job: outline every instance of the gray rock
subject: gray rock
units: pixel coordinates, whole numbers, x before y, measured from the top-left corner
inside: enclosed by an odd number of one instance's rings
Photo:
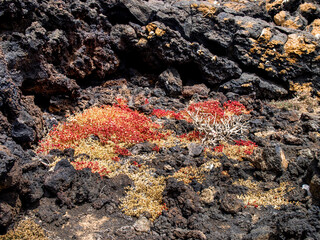
[[[144,1],[138,0],[121,0],[120,2],[125,5],[125,6],[130,12],[141,24],[146,25],[152,12],[152,9],[146,5]]]
[[[235,93],[244,95],[245,94],[247,95],[252,93],[255,92],[257,97],[260,98],[276,99],[277,98],[282,97],[288,94],[288,91],[274,83],[269,82],[261,78],[254,74],[244,73],[243,73],[240,78],[232,80],[221,85],[221,91],[226,92],[227,92],[231,91]]]
[[[25,124],[18,121],[14,121],[11,133],[13,139],[20,143],[24,143],[33,142],[35,139],[35,133],[33,129]]]
[[[44,185],[45,187],[54,193],[68,189],[73,180],[76,173],[76,171],[74,168],[67,159],[62,159],[64,160],[59,161],[56,165],[53,172],[48,175],[45,180]]]
[[[180,94],[181,94],[182,88],[182,81],[180,77],[180,75],[177,70],[173,68],[170,68],[160,74],[159,77],[159,81],[164,87],[169,95],[174,96]]]
[[[314,174],[312,178],[309,187],[310,185],[310,191],[312,195],[312,196],[315,200],[320,201],[320,174]]]
[[[140,217],[134,224],[133,226],[136,231],[141,232],[149,232],[151,227],[151,223],[150,220],[149,220],[145,217]]]
[[[297,137],[293,135],[288,133],[289,134],[286,134],[282,137],[284,137],[284,141],[288,144],[293,145],[300,145],[304,142],[303,141],[302,139]]]
[[[185,97],[191,97],[195,95],[193,94],[198,94],[199,96],[203,98],[207,98],[210,91],[210,89],[204,84],[196,84],[192,86],[184,86],[182,91],[182,95]]]
[[[259,227],[252,229],[250,233],[245,237],[245,239],[256,240],[261,240],[270,239],[274,236],[274,232],[271,227],[267,226],[259,226]]]
[[[200,156],[200,155],[202,152],[204,148],[203,146],[195,143],[190,143],[188,146],[189,154],[191,157],[195,157]]]
[[[239,200],[235,194],[224,194],[221,199],[220,201],[221,205],[220,206],[222,210],[228,213],[235,214],[239,212],[242,208],[242,204],[240,200]]]
[[[269,171],[273,170],[277,172],[281,172],[286,170],[288,166],[289,163],[287,159],[283,150],[280,145],[277,145],[273,146],[268,146],[261,149],[260,148],[256,149],[254,156],[249,156],[248,158],[256,168],[265,171]]]

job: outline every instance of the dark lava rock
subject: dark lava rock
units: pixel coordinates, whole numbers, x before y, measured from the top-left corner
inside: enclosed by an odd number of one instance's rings
[[[313,198],[320,203],[320,173],[318,170],[313,176],[310,183],[310,191],[312,195]]]
[[[300,117],[298,112],[296,111],[283,111],[285,112],[281,112],[279,115],[280,118],[286,120],[290,121],[291,122],[295,122],[299,121]]]
[[[90,169],[85,169],[77,172],[66,158],[56,164],[54,171],[45,178],[44,184],[45,188],[55,195],[61,203],[71,207],[75,204],[82,204],[87,202],[94,203],[95,208],[100,208],[108,202],[113,201],[119,202],[120,197],[124,196],[125,191],[125,187],[132,185],[132,181],[125,175],[119,175],[111,179],[102,178],[96,173],[92,173]]]
[[[189,132],[195,129],[193,124],[188,122],[184,120],[171,120],[169,119],[165,121],[163,125],[164,129],[166,129],[174,131],[178,136]]]
[[[288,166],[288,161],[283,150],[280,145],[275,145],[277,146],[268,146],[261,149],[258,148],[254,157],[249,156],[248,159],[257,168],[264,171],[268,171],[272,170],[278,172],[282,172],[286,170]]]
[[[178,228],[176,228],[175,230],[174,228],[173,235],[178,239],[190,239],[205,240],[207,239],[206,235],[202,232],[198,230],[190,230]]]
[[[134,154],[138,154],[147,153],[151,152],[156,145],[149,142],[143,142],[145,143],[140,143],[133,146],[130,150],[131,153]]]
[[[252,93],[255,92],[257,97],[259,98],[266,99],[275,99],[286,96],[289,92],[282,87],[281,87],[273,83],[266,81],[254,74],[243,73],[239,79],[232,80],[221,85],[221,88],[222,92],[226,93],[230,91],[234,92],[235,93],[243,95],[247,95]]]
[[[221,197],[220,202],[221,206],[220,204],[221,209],[227,213],[235,214],[242,210],[242,204],[240,200],[238,199],[236,195],[232,194],[225,194]]]
[[[2,193],[0,197],[0,234],[5,231],[8,226],[13,222],[20,212],[21,208],[21,202],[18,193],[14,192],[9,192],[5,193]]]
[[[37,210],[36,215],[44,222],[49,224],[54,222],[62,218],[64,211],[58,207],[55,203],[55,199],[42,198],[39,204],[40,205],[38,209]]]
[[[314,231],[315,233],[315,228],[309,224],[308,220],[307,219],[303,219],[296,217],[292,218],[284,219],[284,221],[283,222],[279,222],[279,228],[287,238],[293,238],[300,239],[305,237],[306,236],[311,235]]]
[[[302,125],[302,127],[305,133],[314,132],[318,132],[320,131],[320,127],[318,123],[315,121],[311,121],[313,120],[305,122]]]
[[[291,134],[286,134],[283,136],[284,138],[285,143],[292,145],[301,145],[303,143],[302,139]]]
[[[167,216],[171,224],[172,225],[176,227],[185,228],[187,227],[188,221],[182,214],[181,209],[180,209],[176,207],[171,207],[173,208],[170,208],[167,214]]]
[[[178,182],[175,178],[169,178],[167,181],[166,187],[163,193],[163,200],[167,207],[169,208],[176,207],[181,210],[182,214],[182,216],[187,217],[193,214],[201,211],[201,206],[199,197],[192,187],[184,184],[182,181]]]
[[[35,134],[33,129],[25,124],[17,121],[13,123],[13,125],[12,132],[11,132],[13,139],[20,143],[22,143],[33,142],[35,139]]]
[[[170,68],[163,72],[159,75],[159,81],[161,85],[163,85],[167,92],[169,96],[175,96],[179,94],[181,94],[182,88],[182,80],[181,80],[179,72],[175,69],[174,68]]]
[[[2,146],[0,147],[3,151],[0,151],[0,160],[1,158],[0,165],[0,181],[1,179],[0,188],[0,192],[6,189],[14,186],[18,184],[20,180],[22,172],[21,173],[21,168],[19,165],[19,161],[17,161],[16,157],[11,154],[8,150],[8,149]]]
[[[187,98],[189,98],[195,95],[196,94],[201,98],[207,98],[209,94],[210,90],[205,84],[196,84],[192,86],[183,86],[182,95]]]
[[[26,205],[36,203],[44,195],[44,191],[43,186],[46,176],[48,172],[48,167],[44,165],[41,161],[37,160],[34,160],[33,162],[23,165],[22,168],[23,173],[21,179],[21,181],[19,187],[20,194],[22,198],[22,200]]]
[[[60,191],[64,191],[68,189],[73,181],[76,174],[76,170],[74,168],[67,159],[63,159],[57,163],[54,169],[54,171],[47,176],[44,183],[44,186],[53,193],[55,194],[59,192]]]
[[[264,226],[260,227],[259,225],[259,227],[252,229],[249,234],[245,237],[245,239],[256,240],[267,239],[271,239],[275,237],[275,232],[271,227],[267,226]]]

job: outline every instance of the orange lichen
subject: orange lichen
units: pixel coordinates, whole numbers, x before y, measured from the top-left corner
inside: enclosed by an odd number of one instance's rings
[[[282,11],[278,13],[274,16],[274,22],[278,25],[280,26],[285,22],[287,13],[286,11]]]
[[[298,22],[299,18],[297,16],[294,20],[290,19],[286,20],[282,25],[284,27],[295,29],[298,29],[302,27],[302,24],[298,24]]]
[[[245,6],[247,5],[236,2],[227,2],[229,3],[225,3],[224,6],[228,8],[232,9],[236,11],[239,11],[247,7]]]
[[[314,10],[318,9],[317,8],[314,4],[310,3],[304,3],[299,6],[301,12],[308,12]]]
[[[202,13],[204,17],[206,17],[213,18],[217,10],[217,8],[211,5],[203,4],[197,5],[199,4],[191,4],[192,9],[193,8],[196,8],[198,11]]]
[[[165,30],[164,30],[160,28],[154,23],[149,23],[146,27],[147,33],[148,31],[148,37],[146,38],[150,39],[154,37],[154,36],[161,37],[165,34]]]
[[[252,43],[252,48],[250,49],[250,53],[260,55],[260,62],[257,66],[261,69],[266,69],[265,65],[270,62],[275,68],[276,66],[278,72],[282,71],[282,74],[285,74],[284,70],[287,72],[291,70],[290,67],[284,67],[281,62],[287,62],[291,65],[297,62],[298,58],[299,58],[303,55],[309,54],[315,52],[316,48],[316,44],[312,43],[309,43],[309,41],[305,36],[296,34],[290,34],[287,39],[286,43],[276,40],[272,40],[272,33],[270,28],[265,28],[262,32],[257,40],[250,38],[250,40]]]
[[[251,28],[253,28],[254,24],[255,23],[249,22],[238,21],[236,22],[238,26],[244,29]]]
[[[270,41],[270,40],[272,36],[271,28],[264,28],[261,33],[258,39],[259,42],[266,42]]]
[[[297,56],[300,56],[304,54],[309,54],[315,51],[316,47],[316,45],[314,44],[307,44],[306,41],[305,37],[297,34],[290,34],[288,37],[287,41],[284,46],[284,50],[285,52],[288,56],[288,60],[290,60],[294,63]]]
[[[291,18],[291,17],[289,13],[285,11],[282,11],[280,12],[274,16],[274,21],[277,25],[294,29],[298,29],[302,27],[302,26],[301,22],[299,25],[299,17],[293,18],[295,19]]]
[[[320,19],[315,19],[306,29],[311,32],[311,34],[319,38],[320,38]]]
[[[267,11],[270,11],[272,8],[276,8],[281,7],[282,4],[284,0],[266,0],[266,7]]]

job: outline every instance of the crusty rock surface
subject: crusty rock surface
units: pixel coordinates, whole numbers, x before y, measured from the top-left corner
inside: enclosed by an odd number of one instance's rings
[[[37,220],[53,239],[82,239],[89,236],[95,239],[320,239],[320,159],[320,121],[318,108],[312,107],[302,114],[295,110],[274,107],[264,101],[291,98],[290,83],[312,82],[315,94],[320,88],[320,3],[315,0],[221,0],[215,1],[165,0],[2,0],[0,7],[0,234],[6,233],[20,219],[26,216]],[[113,104],[119,96],[127,99],[130,108],[149,114],[155,109],[179,110],[185,108],[189,100],[198,101],[213,98],[219,101],[238,100],[249,109],[248,135],[259,147],[254,158],[248,157],[239,162],[225,156],[219,156],[220,166],[211,168],[202,184],[194,179],[188,184],[170,177],[173,172],[185,167],[199,166],[206,161],[203,144],[197,144],[186,147],[175,146],[160,150],[149,164],[158,170],[154,174],[168,177],[162,196],[166,207],[153,223],[147,211],[139,218],[127,216],[119,210],[120,199],[134,182],[125,174],[112,178],[103,178],[87,169],[76,171],[70,163],[75,160],[74,150],[54,151],[45,156],[34,152],[37,143],[56,125],[72,112],[79,112],[90,107]],[[296,189],[287,193],[286,198],[300,204],[283,206],[279,209],[251,206],[235,197],[248,192],[247,188],[232,185],[237,179],[254,179],[264,182],[263,189],[269,189],[289,180]],[[161,119],[165,128],[179,135],[192,131],[195,126],[183,120]],[[146,142],[133,147],[132,152],[138,155],[151,153],[156,146]],[[50,165],[57,156],[62,158],[53,169]]]

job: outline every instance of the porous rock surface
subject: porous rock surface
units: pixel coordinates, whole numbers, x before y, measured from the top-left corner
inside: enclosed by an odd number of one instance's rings
[[[245,0],[241,1],[221,0],[213,1],[165,0],[74,0],[2,0],[0,6],[0,233],[3,234],[25,215],[34,217],[51,235],[52,239],[163,239],[320,239],[320,195],[319,112],[300,115],[293,111],[276,109],[264,104],[263,100],[285,98],[290,93],[289,82],[312,82],[316,89],[320,90],[320,4],[314,0]],[[168,209],[151,224],[147,214],[138,219],[124,215],[118,208],[120,197],[125,196],[125,188],[134,184],[126,175],[102,179],[88,170],[76,171],[70,163],[74,158],[72,151],[52,152],[46,156],[38,156],[32,149],[51,127],[63,119],[66,113],[82,110],[95,105],[111,104],[118,95],[127,95],[131,96],[128,106],[148,114],[154,108],[182,109],[190,98],[197,100],[213,97],[223,102],[229,99],[239,100],[251,110],[249,137],[261,147],[254,160],[249,158],[238,164],[232,164],[232,159],[221,157],[221,167],[213,169],[202,184],[195,182],[188,184],[169,178],[162,196]],[[296,183],[296,191],[287,197],[293,201],[299,201],[301,205],[288,205],[276,210],[271,207],[246,209],[235,196],[245,190],[230,185],[234,179],[250,177],[277,185],[285,180]],[[161,174],[170,174],[170,170],[192,165],[200,165],[203,161],[202,146],[190,146],[190,149],[172,148],[160,155],[153,163]],[[183,121],[173,122],[168,120],[164,125],[179,134],[194,127]],[[202,201],[198,193],[209,186],[215,186],[206,201]],[[48,165],[56,155],[64,158],[51,170]],[[263,138],[256,132],[271,132]],[[146,98],[150,99],[149,107],[142,102]],[[301,188],[304,183],[310,187],[308,191]],[[143,151],[152,151],[146,146]]]

